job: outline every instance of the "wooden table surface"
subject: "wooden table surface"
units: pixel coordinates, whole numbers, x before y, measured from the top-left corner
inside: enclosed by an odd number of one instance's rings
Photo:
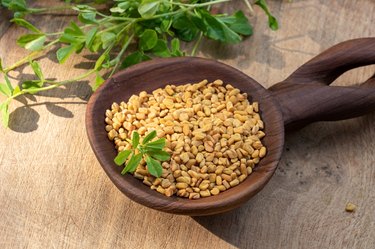
[[[208,217],[191,217],[171,215],[148,209],[126,198],[111,182],[98,163],[89,145],[85,130],[84,115],[87,101],[92,93],[87,80],[63,88],[20,99],[11,105],[10,129],[0,128],[0,248],[258,248],[352,248],[375,249],[375,113],[355,119],[331,123],[322,122],[311,125],[299,131],[287,134],[284,152],[277,171],[267,186],[261,192],[239,209],[224,214]],[[314,55],[339,42],[353,38],[375,36],[375,0],[354,1],[350,0],[295,0],[291,1],[269,0],[270,7],[280,23],[280,29],[275,32],[269,30],[263,13],[257,7],[251,21],[255,27],[254,35],[239,45],[225,46],[206,41],[201,47],[200,56],[218,59],[241,70],[261,83],[266,88],[282,80]],[[22,57],[26,52],[15,44],[16,38],[25,31],[1,20],[0,31],[0,54],[8,65]],[[47,55],[40,60],[48,76],[61,79],[70,78],[83,72],[88,65],[87,59],[77,56],[60,67],[52,55]],[[363,81],[374,73],[374,65],[347,73],[336,81],[335,85],[352,85]],[[31,20],[44,30],[61,29],[69,20],[69,16],[42,16]],[[10,74],[15,80],[30,77],[30,68],[24,67]],[[357,204],[358,208],[354,213],[344,212],[345,206],[348,201]],[[241,1],[234,1],[224,7],[230,10],[238,7],[245,8]],[[48,1],[37,1],[42,4]]]

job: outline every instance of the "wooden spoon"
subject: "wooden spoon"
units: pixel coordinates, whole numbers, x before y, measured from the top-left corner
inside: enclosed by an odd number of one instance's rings
[[[362,38],[341,43],[325,51],[302,66],[284,81],[273,86],[268,91],[253,79],[236,69],[224,64],[212,60],[189,57],[161,59],[157,59],[136,65],[118,73],[106,81],[91,97],[88,104],[86,114],[86,125],[88,137],[93,150],[102,167],[115,185],[129,198],[143,205],[165,212],[195,216],[215,214],[227,211],[237,207],[244,203],[261,190],[270,179],[276,169],[281,156],[284,142],[284,128],[293,129],[321,120],[337,120],[355,117],[366,113],[375,110],[375,77],[370,79],[362,85],[347,87],[339,87],[329,86],[335,79],[348,70],[361,66],[375,64],[375,38]],[[225,83],[229,83],[247,93],[250,101],[259,101],[260,113],[265,124],[265,130],[266,136],[262,140],[268,150],[267,154],[254,169],[253,173],[243,182],[237,186],[215,196],[193,200],[176,197],[167,197],[151,189],[140,181],[129,174],[124,176],[120,174],[122,168],[115,165],[113,161],[117,153],[112,142],[108,140],[104,122],[105,112],[113,102],[127,101],[132,94],[137,94],[142,91],[150,92],[155,89],[170,84],[178,85],[197,82],[205,79],[212,81],[221,78]]]

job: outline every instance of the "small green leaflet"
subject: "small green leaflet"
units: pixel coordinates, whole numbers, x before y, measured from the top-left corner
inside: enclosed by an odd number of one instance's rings
[[[131,153],[131,150],[125,150],[120,152],[119,152],[115,159],[114,160],[115,163],[119,166],[123,165]]]
[[[146,149],[150,148],[151,149],[161,149],[159,150],[163,149],[166,143],[166,142],[165,138],[161,138],[157,140],[146,144],[145,147]]]
[[[9,121],[9,105],[10,99],[8,99],[8,100],[0,104],[0,110],[2,118],[2,122],[4,127],[8,127]]]
[[[137,167],[141,161],[143,156],[143,154],[141,153],[134,155],[133,153],[132,155],[124,169],[122,170],[121,174],[124,174],[128,172],[134,172]]]
[[[124,60],[121,65],[121,68],[125,68],[135,64],[139,63],[143,61],[150,60],[151,58],[143,53],[144,52],[137,51],[127,56]]]
[[[136,149],[139,143],[140,137],[138,132],[136,131],[134,131],[132,135],[132,146],[135,150]]]
[[[75,47],[73,45],[69,45],[69,46],[62,47],[57,50],[56,52],[56,56],[60,64],[64,63],[75,50]]]
[[[152,140],[152,139],[156,137],[157,133],[154,129],[153,131],[152,131],[145,136],[142,142],[143,145],[147,143]]]
[[[86,24],[95,24],[97,23],[96,18],[96,13],[94,12],[83,12],[78,15],[78,19],[83,23]]]
[[[167,45],[167,42],[165,40],[159,39],[158,38],[156,45],[152,48],[151,52],[155,55],[161,57],[170,57],[171,55],[171,54]]]
[[[107,53],[103,53],[98,59],[95,64],[95,65],[94,69],[97,70],[99,70],[101,67],[104,61],[109,57]]]
[[[218,18],[226,24],[227,24],[230,29],[239,34],[248,36],[251,35],[252,35],[253,31],[251,26],[248,20],[242,11],[238,11],[233,15],[229,16],[219,17]]]
[[[139,5],[138,10],[139,14],[144,18],[149,18],[153,16],[154,16],[157,11],[158,10],[160,1],[158,0],[142,0],[141,4]]]
[[[156,45],[158,41],[157,34],[155,30],[150,29],[146,29],[140,36],[139,45],[139,49],[143,51],[147,51],[153,49]]]
[[[148,154],[152,157],[156,159],[161,161],[165,161],[170,159],[170,155],[166,151],[160,150],[158,151],[152,151],[151,153],[151,151],[146,154]]]
[[[277,30],[278,28],[278,24],[277,20],[270,12],[267,4],[265,0],[256,0],[255,3],[257,5],[261,7],[268,17],[268,19],[269,27],[273,30]]]
[[[33,70],[35,75],[43,82],[44,80],[44,76],[41,70],[39,63],[37,61],[33,61],[31,62],[30,63],[30,64]]]
[[[95,51],[95,48],[94,50],[93,46],[98,29],[99,28],[95,27],[91,29],[87,32],[86,37],[85,43],[87,48],[91,51]]]
[[[16,24],[25,28],[33,32],[38,33],[43,33],[40,30],[30,23],[24,19],[20,18],[14,18],[10,21],[15,23],[16,23]]]
[[[47,37],[43,34],[27,34],[18,38],[17,43],[20,46],[32,51],[36,51],[42,49],[44,45],[46,38]]]
[[[114,33],[110,32],[105,32],[101,34],[102,48],[105,49],[109,47],[116,38],[116,35]]]
[[[4,94],[5,96],[10,97],[12,94],[14,90],[8,77],[5,73],[4,76],[5,83],[0,83],[0,92]]]
[[[156,177],[160,177],[162,174],[162,167],[159,161],[156,160],[151,157],[147,156],[146,156],[145,160],[147,165],[147,168],[150,174]]]

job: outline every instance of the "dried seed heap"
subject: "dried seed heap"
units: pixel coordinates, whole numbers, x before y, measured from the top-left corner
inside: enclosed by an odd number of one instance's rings
[[[246,179],[260,159],[266,155],[266,148],[260,140],[266,135],[263,131],[264,125],[258,113],[259,109],[257,102],[250,104],[247,98],[247,94],[229,84],[224,86],[220,79],[210,83],[205,80],[199,83],[176,86],[168,85],[163,89],[159,88],[149,94],[144,91],[137,95],[132,95],[128,102],[113,103],[111,109],[106,111],[105,121],[109,139],[114,141],[116,148],[119,152],[132,147],[126,140],[131,137],[132,131],[137,130],[142,135],[156,129],[158,137],[165,137],[167,141],[166,150],[171,156],[171,160],[162,163],[163,172],[160,178],[149,175],[146,164],[143,160],[134,173],[134,176],[150,187],[167,196],[175,195],[194,199],[215,195],[237,185]]]

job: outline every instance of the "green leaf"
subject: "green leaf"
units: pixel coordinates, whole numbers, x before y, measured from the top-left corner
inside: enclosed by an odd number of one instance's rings
[[[73,45],[69,45],[69,46],[62,47],[57,50],[56,52],[56,56],[60,64],[63,64],[75,50],[75,47]]]
[[[174,38],[174,40],[173,38],[171,42],[172,54],[174,56],[182,56],[183,54],[181,50],[180,49],[180,42],[178,38]]]
[[[44,81],[44,76],[40,67],[39,63],[37,61],[33,61],[31,62],[30,63],[30,64],[33,70],[35,75],[42,81]]]
[[[4,127],[8,127],[9,121],[9,107],[10,99],[9,99],[4,102],[0,104],[0,110],[2,118],[2,122]]]
[[[165,151],[161,150],[158,152],[147,152],[147,154],[156,159],[160,161],[166,161],[170,159],[170,154]]]
[[[228,16],[222,16],[218,17],[221,21],[228,25],[229,28],[235,32],[239,34],[249,36],[247,35],[252,35],[253,31],[251,26],[248,20],[242,11],[237,11],[234,15]]]
[[[139,143],[140,137],[139,133],[136,131],[134,131],[132,135],[132,146],[135,150],[136,149]]]
[[[236,43],[241,41],[241,37],[236,33],[230,29],[229,29],[227,25],[219,19],[214,16],[211,15],[207,12],[203,12],[202,15],[206,24],[207,24],[207,30],[205,34],[206,35],[210,38],[219,41],[227,43]]]
[[[98,69],[99,71],[103,63],[109,56],[107,53],[103,53],[98,59],[95,64],[95,65],[94,69],[98,71]]]
[[[96,91],[105,81],[103,77],[97,72],[96,75],[95,81],[95,85],[92,87],[93,91]]]
[[[29,81],[24,81],[21,86],[23,87],[21,88],[27,90],[27,92],[31,94],[35,94],[35,93],[39,92],[39,88],[41,88],[43,84],[44,83],[39,80],[27,80]]]
[[[175,32],[177,37],[182,40],[188,42],[194,40],[197,36],[199,32],[199,30],[194,23],[189,19],[187,15],[180,15],[182,16],[177,16],[173,21],[173,22],[172,26]]]
[[[16,23],[16,24],[25,28],[33,32],[38,33],[42,33],[42,31],[41,31],[33,25],[24,19],[20,18],[14,18],[10,21],[15,23]]]
[[[158,40],[156,31],[151,29],[146,29],[140,36],[139,45],[139,49],[146,51],[150,50],[154,47],[156,46]]]
[[[15,95],[21,91],[20,87],[17,85],[14,89],[12,95]]]
[[[157,11],[158,10],[160,1],[158,0],[143,0],[139,6],[138,7],[138,11],[140,15],[144,18],[149,18],[153,16],[154,16]]]
[[[78,36],[83,36],[85,35],[81,28],[74,22],[71,22],[69,26],[68,27],[64,29],[64,33],[73,35]]]
[[[163,169],[159,161],[156,160],[151,157],[147,156],[145,159],[145,160],[147,164],[147,168],[150,174],[156,177],[160,177],[162,174],[162,169]]]
[[[255,3],[257,5],[261,7],[268,17],[268,19],[269,27],[273,30],[277,30],[278,28],[278,24],[277,19],[273,16],[269,10],[268,6],[265,0],[256,0]]]
[[[6,84],[2,83],[0,83],[0,92],[6,96],[9,97],[13,94],[12,93],[9,88],[8,88]]]
[[[154,141],[146,144],[145,147],[145,149],[149,149],[147,148],[154,149],[163,149],[166,143],[166,142],[165,138],[161,138],[159,139]]]
[[[96,13],[94,12],[83,12],[78,15],[78,19],[81,20],[79,21],[85,24],[97,24],[96,15]]]
[[[98,29],[99,28],[95,27],[91,29],[87,32],[85,42],[87,48],[92,52],[94,51],[94,50],[93,46]]]
[[[115,157],[114,162],[119,166],[120,166],[125,163],[126,159],[128,158],[131,153],[131,150],[126,150],[119,152],[117,156]]]
[[[40,50],[43,46],[46,39],[46,36],[43,34],[27,34],[18,38],[17,43],[19,45],[29,50],[34,51]]]
[[[167,45],[167,42],[165,40],[159,39],[158,38],[156,45],[152,48],[151,52],[157,56],[162,57],[170,57],[171,55],[171,54]]]
[[[22,12],[27,11],[27,5],[25,0],[11,0],[8,5],[7,8],[15,12],[17,11]]]
[[[113,41],[115,41],[116,37],[117,36],[113,33],[111,32],[106,32],[102,33],[100,37],[101,37],[102,45],[103,49],[105,49],[110,46]]]
[[[133,65],[150,59],[151,58],[139,51],[137,51],[127,56],[124,60],[121,65],[121,68],[125,68]]]
[[[132,155],[124,169],[122,170],[121,174],[124,174],[128,172],[134,172],[137,167],[141,161],[143,156],[143,154],[141,153],[134,155],[133,153]]]
[[[144,138],[142,142],[143,145],[150,141],[154,138],[156,137],[157,133],[154,129],[153,131],[149,132]]]
[[[4,73],[4,78],[6,82],[6,84],[8,88],[12,93],[14,89],[13,88],[8,76],[5,74]]]

